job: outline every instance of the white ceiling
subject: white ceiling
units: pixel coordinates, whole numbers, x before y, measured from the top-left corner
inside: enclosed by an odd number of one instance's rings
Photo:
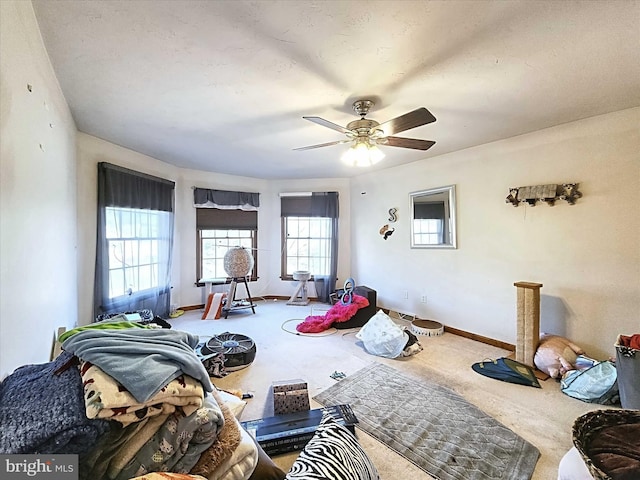
[[[340,161],[345,144],[300,152],[291,149],[345,138],[338,132],[301,119],[303,115],[319,116],[342,126],[358,118],[351,108],[352,101],[366,97],[377,102],[367,118],[384,121],[424,106],[436,116],[437,121],[396,135],[437,141],[428,152],[386,146],[386,158],[372,169],[387,168],[580,119],[640,105],[640,2],[619,0],[591,1],[532,0],[366,1],[136,1],[33,0],[34,7],[48,53],[79,130],[181,167],[268,179],[347,177],[364,172],[361,168],[345,167]]]

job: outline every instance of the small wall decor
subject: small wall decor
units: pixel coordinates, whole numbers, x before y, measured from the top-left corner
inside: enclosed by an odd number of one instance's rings
[[[516,207],[521,203],[526,203],[531,206],[535,206],[538,201],[553,206],[557,200],[564,200],[571,205],[575,204],[576,200],[582,197],[582,193],[578,191],[578,183],[565,183],[563,184],[552,184],[532,186],[516,187],[509,188],[509,193],[505,200],[506,203],[509,203]]]
[[[395,230],[395,228],[389,228],[389,224],[382,226],[379,231],[380,235],[382,235],[384,240],[387,240],[389,236],[391,236]]]
[[[389,222],[393,222],[392,223],[397,221],[397,217],[396,212],[397,214],[397,210],[396,208],[392,208],[388,210],[389,216]]]

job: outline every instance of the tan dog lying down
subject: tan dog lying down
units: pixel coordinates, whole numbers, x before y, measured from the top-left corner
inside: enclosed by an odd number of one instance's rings
[[[568,371],[575,369],[576,356],[585,353],[582,349],[567,339],[563,337],[555,335],[543,334],[534,357],[534,365],[541,371],[549,375],[553,378],[558,378]]]

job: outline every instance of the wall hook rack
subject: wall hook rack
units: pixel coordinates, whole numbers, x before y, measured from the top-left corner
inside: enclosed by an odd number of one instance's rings
[[[515,187],[509,188],[509,193],[505,200],[506,203],[509,203],[516,207],[521,203],[526,203],[531,206],[535,206],[538,201],[553,206],[557,200],[564,200],[571,205],[575,204],[576,200],[582,197],[582,193],[578,189],[579,183],[564,183],[562,184],[552,184],[532,186]]]

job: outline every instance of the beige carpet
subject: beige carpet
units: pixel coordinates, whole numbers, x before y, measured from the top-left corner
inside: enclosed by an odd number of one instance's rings
[[[231,373],[223,379],[214,379],[214,383],[221,389],[238,389],[254,394],[254,398],[249,399],[241,420],[249,420],[271,415],[273,410],[270,386],[273,381],[302,378],[308,382],[310,398],[336,383],[329,375],[337,371],[348,375],[373,362],[385,363],[418,378],[421,374],[439,381],[537,447],[541,453],[532,480],[556,479],[559,460],[571,447],[571,429],[574,419],[586,412],[601,407],[569,398],[560,392],[558,383],[552,379],[541,382],[542,388],[538,389],[502,382],[484,377],[472,371],[471,365],[486,358],[496,358],[508,355],[507,351],[447,333],[439,337],[420,337],[424,350],[415,356],[404,359],[386,359],[369,355],[363,349],[355,337],[356,330],[338,330],[329,335],[307,336],[293,334],[290,319],[302,319],[311,314],[311,306],[289,306],[283,301],[257,301],[256,314],[252,314],[250,309],[230,313],[228,320],[201,320],[202,310],[191,311],[178,318],[170,320],[174,328],[191,332],[205,337],[228,331],[248,335],[256,341],[257,351],[255,362],[247,368]],[[403,479],[419,480],[432,478],[421,470],[365,433],[358,431],[359,441],[380,472],[382,480],[397,480],[400,471]],[[298,454],[292,453],[276,457],[275,462],[287,470]],[[312,400],[312,408],[319,408],[319,404]],[[401,325],[409,324],[401,320],[396,320]]]

